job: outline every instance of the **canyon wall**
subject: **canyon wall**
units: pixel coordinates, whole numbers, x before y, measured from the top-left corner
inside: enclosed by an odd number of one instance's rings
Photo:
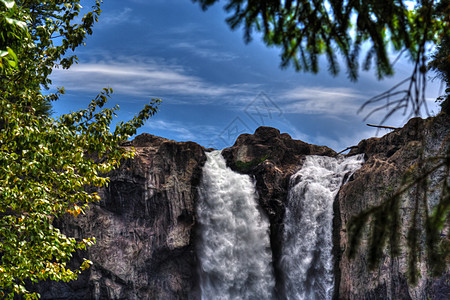
[[[335,236],[337,264],[336,298],[341,299],[447,299],[450,294],[450,275],[447,262],[445,276],[431,279],[430,258],[426,248],[425,221],[424,215],[431,215],[439,200],[443,179],[450,185],[449,170],[444,166],[430,173],[424,181],[413,184],[411,188],[399,195],[397,199],[394,197],[401,187],[414,181],[404,175],[409,171],[412,176],[430,171],[443,160],[435,160],[430,158],[448,156],[450,149],[450,123],[448,115],[442,114],[437,117],[424,120],[420,118],[411,119],[402,129],[398,129],[380,138],[373,138],[361,141],[358,146],[352,150],[350,154],[365,153],[367,159],[365,164],[353,175],[352,180],[342,187],[335,203]],[[369,267],[369,243],[376,217],[391,226],[398,225],[399,254],[395,257],[390,256],[391,245],[387,242],[379,264],[372,271]],[[354,259],[349,260],[346,254],[349,250],[347,224],[353,216],[383,204],[385,211],[379,210],[379,214],[370,216],[367,225],[363,227],[359,250],[355,254]],[[408,284],[408,261],[411,257],[416,256],[416,267],[417,285]],[[408,249],[408,235],[414,223],[416,223],[417,247],[412,254]],[[441,244],[449,242],[448,221],[447,215],[447,226],[440,234]],[[399,215],[388,214],[394,210],[399,210]],[[385,234],[390,235],[392,228],[386,228]]]
[[[192,142],[181,143],[145,134],[137,137],[125,147],[135,147],[136,154],[135,158],[122,163],[119,169],[111,174],[108,188],[99,191],[102,201],[92,205],[85,215],[64,220],[62,227],[63,232],[78,238],[95,236],[96,244],[83,253],[75,255],[75,263],[83,256],[95,263],[76,281],[68,284],[62,283],[48,282],[38,287],[43,299],[197,299],[196,285],[197,279],[195,245],[194,241],[195,213],[195,205],[197,197],[197,186],[200,180],[201,168],[206,158],[202,147]]]
[[[196,208],[199,184],[206,157],[204,148],[192,142],[177,142],[144,134],[123,146],[136,148],[136,157],[123,163],[120,168],[110,175],[111,181],[108,188],[100,191],[101,202],[92,205],[84,216],[63,220],[60,226],[65,233],[80,238],[95,236],[97,243],[85,252],[76,254],[74,258],[75,265],[84,256],[95,263],[76,282],[67,283],[42,282],[38,287],[43,299],[199,299],[198,276],[198,260],[196,255],[197,225]],[[340,299],[443,299],[450,293],[449,274],[433,279],[429,276],[427,258],[422,234],[420,244],[421,254],[417,263],[421,276],[415,286],[408,283],[406,253],[394,258],[385,253],[380,264],[374,271],[367,268],[367,242],[370,236],[370,227],[364,229],[360,248],[354,260],[349,260],[346,255],[349,245],[346,226],[351,217],[371,207],[378,205],[400,186],[403,174],[421,158],[448,153],[450,120],[446,114],[425,120],[414,118],[402,129],[396,130],[382,137],[363,140],[349,155],[364,153],[367,160],[361,169],[352,175],[341,189],[334,203],[334,246],[336,279],[333,298]],[[260,127],[252,134],[241,134],[233,146],[223,150],[222,154],[230,168],[237,172],[250,175],[255,181],[260,206],[270,221],[270,238],[276,286],[275,293],[278,299],[285,299],[284,283],[280,264],[284,216],[290,176],[300,169],[307,155],[337,156],[329,147],[312,145],[296,140],[274,128]],[[400,243],[402,251],[406,251],[406,238],[418,192],[413,190],[402,195],[400,203]],[[432,174],[432,181],[437,182],[449,171],[441,168]],[[436,205],[437,195],[429,195],[429,211]],[[424,222],[418,217],[419,227]],[[448,239],[448,234],[444,232],[443,239]],[[425,211],[420,206],[420,215]]]

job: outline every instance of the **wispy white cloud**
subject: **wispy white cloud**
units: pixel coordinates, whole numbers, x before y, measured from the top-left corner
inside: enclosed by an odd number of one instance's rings
[[[357,91],[350,88],[340,88],[342,87],[337,88],[329,87],[318,86],[316,87],[301,87],[293,89],[285,93],[285,95],[288,99],[303,100],[301,99],[308,100],[313,96],[317,99],[322,100],[327,100],[331,98],[338,100],[344,100],[349,99],[360,98],[360,94]]]
[[[133,10],[129,7],[125,7],[124,9],[112,11],[108,11],[104,13],[100,16],[100,20],[99,26],[105,26],[118,25],[124,23],[132,23],[136,24],[140,22],[140,20],[133,14]]]
[[[289,128],[290,134],[293,139],[299,140],[303,141],[308,142],[311,140],[311,137],[303,132],[302,132],[298,129],[291,125]]]
[[[157,130],[168,131],[174,136],[176,140],[181,138],[184,140],[196,140],[197,136],[183,125],[181,122],[172,122],[160,120],[152,120],[148,122],[147,123],[147,127],[148,127],[153,130]]]
[[[215,61],[230,61],[239,57],[234,54],[218,50],[216,45],[212,44],[207,41],[199,41],[195,43],[189,42],[182,42],[176,43],[171,46],[173,48],[182,49],[200,57]]]
[[[351,146],[356,146],[361,140],[376,136],[376,129],[367,127],[367,129],[361,129],[357,131],[351,132],[343,132],[339,135],[333,136],[318,135],[313,137],[311,143],[319,145],[325,145],[333,149],[337,152],[339,152]],[[383,132],[377,136],[381,136],[385,133]]]
[[[150,120],[146,122],[146,126],[150,132],[162,135],[178,141],[183,141],[194,140],[201,144],[205,146],[214,135],[218,133],[218,128],[215,126],[207,125],[193,124],[189,122],[172,121],[162,120]]]
[[[200,77],[192,74],[180,65],[172,64],[161,61],[128,57],[117,57],[119,58],[93,61],[72,66],[70,70],[64,70],[58,69],[54,70],[53,79],[56,86],[60,85],[65,86],[67,90],[80,91],[97,92],[104,87],[112,87],[117,94],[136,96],[151,96],[172,95],[187,96],[208,97],[212,99],[216,97],[235,97],[241,94],[248,94],[250,89],[254,88],[254,85],[244,84],[226,85],[216,84]]]
[[[287,113],[315,114],[334,115],[344,116],[349,114],[354,115],[362,104],[365,98],[364,96],[357,91],[350,88],[339,88],[316,86],[318,87],[299,87],[285,92],[279,99],[283,99],[281,105],[283,111]]]

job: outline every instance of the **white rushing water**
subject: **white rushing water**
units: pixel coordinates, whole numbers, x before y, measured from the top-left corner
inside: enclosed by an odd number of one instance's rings
[[[362,155],[345,158],[335,158],[319,156],[307,156],[302,169],[292,176],[290,180],[290,186],[284,224],[284,228],[281,267],[284,274],[286,295],[287,299],[305,299],[309,300],[320,299],[332,299],[334,280],[333,272],[332,239],[333,202],[345,177],[361,167],[364,160]]]
[[[258,209],[255,186],[249,176],[236,173],[227,167],[224,159],[219,150],[207,154],[207,161],[203,169],[203,175],[199,190],[199,201],[197,211],[201,237],[198,253],[200,264],[200,280],[202,299],[226,300],[231,299],[254,299],[261,300],[274,298],[273,291],[275,284],[273,275],[272,260],[269,237],[269,223]]]

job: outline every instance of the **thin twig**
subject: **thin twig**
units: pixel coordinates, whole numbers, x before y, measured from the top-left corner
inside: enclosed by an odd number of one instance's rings
[[[389,129],[393,130],[400,129],[399,127],[394,127],[388,126],[378,125],[366,124],[367,126],[379,128]]]

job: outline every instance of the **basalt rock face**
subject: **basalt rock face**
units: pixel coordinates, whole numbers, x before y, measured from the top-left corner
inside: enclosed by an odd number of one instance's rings
[[[299,140],[293,140],[288,133],[280,134],[280,131],[274,128],[266,127],[259,127],[253,135],[247,134],[240,135],[233,146],[223,150],[222,154],[227,161],[227,165],[232,169],[240,173],[251,175],[256,179],[256,189],[258,193],[259,203],[269,219],[270,223],[270,237],[275,273],[277,295],[282,299],[284,294],[284,286],[279,264],[281,257],[281,249],[283,234],[283,221],[290,177],[301,168],[305,155],[312,155],[335,156],[336,152],[325,146],[319,146],[308,144]]]
[[[448,171],[443,167],[431,173],[428,179],[427,203],[424,202],[424,189],[415,185],[400,196],[398,204],[400,213],[398,217],[399,225],[399,246],[401,254],[393,258],[389,253],[390,246],[386,247],[380,263],[373,271],[368,268],[368,242],[371,234],[373,218],[369,218],[369,225],[364,226],[359,250],[352,261],[346,255],[349,248],[349,243],[346,224],[351,218],[366,210],[380,205],[386,201],[393,201],[392,196],[400,187],[407,171],[431,170],[436,162],[428,160],[430,157],[448,154],[450,146],[450,121],[448,115],[442,114],[437,117],[425,120],[418,118],[411,119],[404,127],[384,136],[361,141],[351,154],[365,153],[367,158],[366,163],[354,174],[349,182],[341,188],[335,203],[335,220],[334,229],[336,266],[335,299],[448,299],[450,290],[448,269],[441,278],[435,279],[430,278],[429,259],[425,246],[425,221],[423,217],[426,211],[432,212],[439,200],[439,188],[435,189],[439,181],[448,180]],[[408,261],[409,257],[407,236],[415,218],[419,235],[417,248],[414,254],[417,254],[417,271],[421,272],[416,285],[408,283]],[[448,227],[441,235],[441,239],[448,239]],[[416,204],[419,212],[413,217]]]
[[[196,299],[196,257],[193,240],[195,239],[194,227],[196,222],[195,208],[197,189],[201,174],[201,169],[206,159],[203,148],[197,144],[190,142],[181,143],[157,137],[144,133],[127,145],[135,147],[136,153],[135,159],[124,162],[117,171],[110,175],[109,187],[99,192],[101,202],[92,206],[85,216],[64,220],[61,230],[73,236],[82,238],[96,236],[96,244],[80,255],[94,262],[93,266],[75,282],[68,284],[51,283],[40,285],[41,299]],[[74,260],[80,260],[78,256]]]

